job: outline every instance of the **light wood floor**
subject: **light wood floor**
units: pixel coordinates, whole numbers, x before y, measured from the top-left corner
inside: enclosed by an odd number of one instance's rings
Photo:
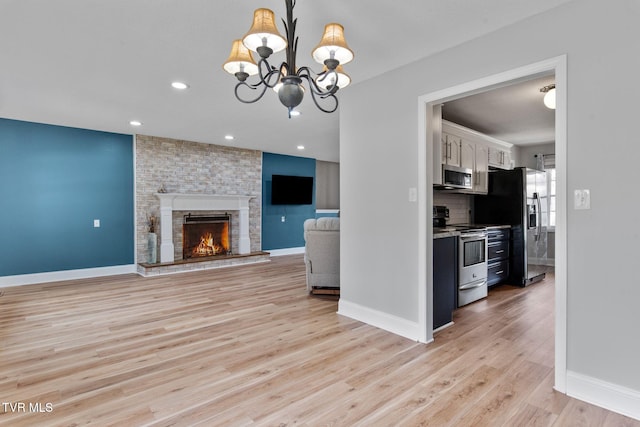
[[[0,425],[23,426],[140,426],[212,426],[261,425],[276,426],[410,426],[423,425],[446,426],[640,426],[638,422],[553,392],[553,281],[549,279],[528,288],[500,287],[487,298],[455,312],[455,325],[436,334],[436,342],[425,346],[336,314],[337,300],[306,295],[302,256],[273,257],[270,263],[146,279],[133,275],[0,289],[0,401]]]

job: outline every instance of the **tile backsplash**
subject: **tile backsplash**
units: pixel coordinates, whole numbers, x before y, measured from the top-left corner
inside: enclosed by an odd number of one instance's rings
[[[434,191],[433,194],[434,205],[441,205],[449,208],[449,219],[446,224],[470,223],[471,195],[444,192],[440,191]]]

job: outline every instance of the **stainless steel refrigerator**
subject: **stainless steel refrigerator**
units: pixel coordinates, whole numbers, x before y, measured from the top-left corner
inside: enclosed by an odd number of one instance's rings
[[[473,222],[477,224],[509,224],[512,228],[510,270],[508,282],[515,285],[525,286],[543,279],[547,270],[547,254],[548,198],[546,172],[521,167],[510,170],[494,170],[489,173],[489,186],[488,195],[484,196],[480,195],[474,196],[472,211]]]

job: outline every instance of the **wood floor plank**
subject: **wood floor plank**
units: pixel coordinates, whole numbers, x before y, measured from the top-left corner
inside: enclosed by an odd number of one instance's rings
[[[591,425],[640,427],[640,422],[553,392],[553,276],[527,288],[501,286],[491,290],[490,297],[455,311],[454,325],[436,333],[434,343],[423,345],[337,314],[338,297],[312,296],[306,292],[304,263],[301,255],[274,257],[267,263],[149,278],[127,275],[4,288],[0,297],[0,395],[3,402],[11,403],[15,409],[0,407],[0,426],[266,426],[295,425],[304,426],[523,425],[546,426]]]

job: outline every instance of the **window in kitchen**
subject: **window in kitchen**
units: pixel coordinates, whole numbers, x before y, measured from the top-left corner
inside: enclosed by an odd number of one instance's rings
[[[543,155],[543,165],[547,178],[547,192],[548,196],[547,200],[548,224],[547,224],[549,228],[554,228],[556,224],[556,179],[555,154]]]
[[[548,205],[549,219],[549,227],[555,227],[556,223],[556,168],[551,168],[546,170],[547,175],[548,189],[549,198],[548,199],[549,207]]]

